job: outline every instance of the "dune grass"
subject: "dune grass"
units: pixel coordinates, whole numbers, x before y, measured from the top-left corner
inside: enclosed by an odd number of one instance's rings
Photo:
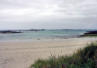
[[[75,53],[71,56],[63,56],[57,57],[57,58],[53,56],[46,60],[41,59],[37,60],[34,64],[32,64],[30,68],[97,68],[97,44],[91,43],[93,44],[91,44],[88,46],[82,49],[80,49]]]
[[[97,34],[85,34],[87,35],[82,35],[82,37],[97,37]]]

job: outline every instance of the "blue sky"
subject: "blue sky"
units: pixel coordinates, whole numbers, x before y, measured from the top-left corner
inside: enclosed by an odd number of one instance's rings
[[[61,28],[66,29],[97,29],[97,0],[0,0],[0,27],[1,31],[3,29],[23,29],[36,28],[40,28],[57,29],[63,29]]]

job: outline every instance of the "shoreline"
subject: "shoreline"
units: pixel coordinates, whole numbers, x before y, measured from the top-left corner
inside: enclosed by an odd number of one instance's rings
[[[97,39],[97,37],[74,37],[70,38],[54,38],[50,39],[52,38],[48,39],[44,38],[46,39],[19,39],[7,40],[0,40],[0,43],[7,42],[36,42],[49,41],[58,41],[62,40],[60,41],[64,40],[63,41],[67,40],[76,39],[82,39],[95,40]]]

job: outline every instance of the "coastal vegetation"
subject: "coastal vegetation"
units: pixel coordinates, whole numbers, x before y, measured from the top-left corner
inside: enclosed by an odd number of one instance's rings
[[[37,60],[34,64],[32,64],[30,68],[97,68],[97,44],[95,43],[93,43],[91,44],[86,47],[82,49],[79,49],[77,52],[70,56],[61,56],[57,57],[53,56],[48,59],[41,59]]]

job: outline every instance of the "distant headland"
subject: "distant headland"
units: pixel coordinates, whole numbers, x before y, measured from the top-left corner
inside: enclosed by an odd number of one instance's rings
[[[46,29],[29,29],[25,30],[0,30],[0,33],[3,34],[10,34],[19,33],[23,33],[25,31],[44,31]]]
[[[85,33],[82,35],[81,36],[81,37],[90,36],[97,36],[97,30],[93,31],[89,31]]]

